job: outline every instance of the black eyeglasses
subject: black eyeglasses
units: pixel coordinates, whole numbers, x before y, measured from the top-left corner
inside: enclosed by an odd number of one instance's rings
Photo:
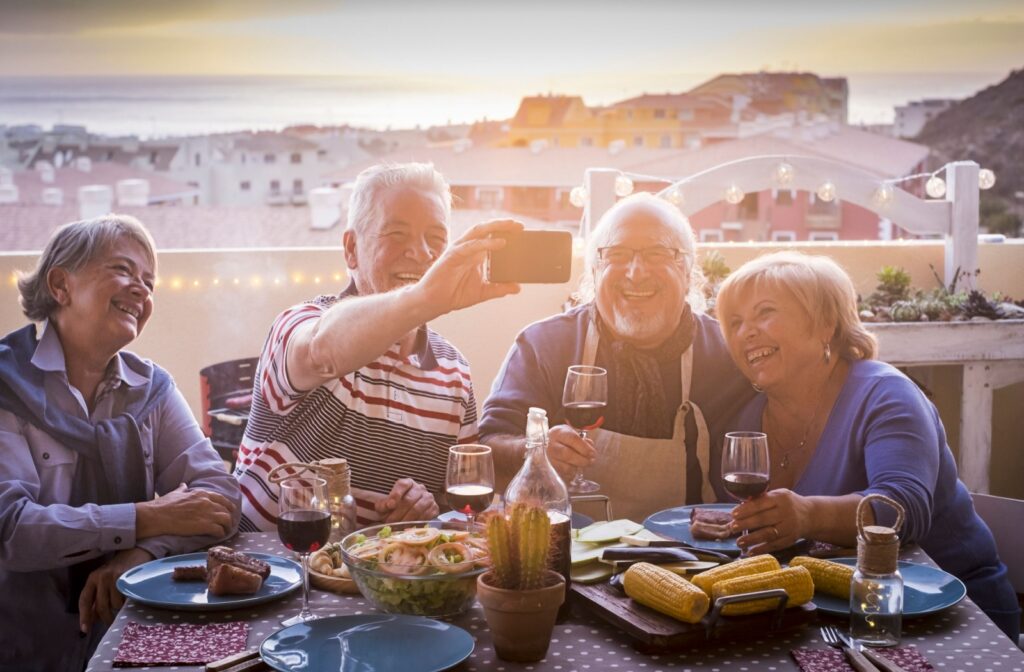
[[[614,246],[599,248],[598,253],[599,258],[604,264],[614,266],[624,266],[632,263],[635,255],[639,254],[645,263],[651,265],[666,265],[677,261],[687,253],[683,249],[671,248],[660,245],[656,245],[640,249],[622,246]]]

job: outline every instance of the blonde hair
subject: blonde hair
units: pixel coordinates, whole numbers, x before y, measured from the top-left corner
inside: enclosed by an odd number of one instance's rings
[[[716,309],[723,335],[727,336],[728,315],[739,295],[756,287],[781,288],[792,295],[810,318],[815,329],[833,323],[836,325],[830,341],[831,348],[840,356],[849,360],[874,359],[877,355],[877,340],[862,324],[858,316],[856,292],[849,276],[832,258],[787,251],[768,254],[747,262],[725,280],[719,291],[716,304]]]
[[[588,239],[585,252],[585,265],[577,293],[578,298],[584,302],[593,301],[595,294],[594,275],[598,265],[599,248],[606,247],[614,232],[616,225],[623,220],[625,210],[645,210],[656,215],[665,230],[672,235],[678,248],[683,250],[683,269],[688,281],[687,302],[694,311],[702,311],[707,307],[704,293],[705,279],[700,265],[696,263],[695,236],[689,221],[676,206],[665,200],[647,192],[639,192],[620,200],[604,213]]]

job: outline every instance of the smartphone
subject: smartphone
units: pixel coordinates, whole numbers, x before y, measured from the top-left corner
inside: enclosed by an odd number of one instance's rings
[[[535,283],[564,283],[570,280],[572,257],[572,234],[567,231],[537,230],[520,230],[522,231],[497,233],[493,236],[503,238],[507,241],[504,248],[489,253],[486,266],[487,280],[491,282]]]

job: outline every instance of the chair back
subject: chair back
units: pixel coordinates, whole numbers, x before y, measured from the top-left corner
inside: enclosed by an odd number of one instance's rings
[[[1008,498],[978,493],[972,493],[975,508],[979,515],[986,523],[994,535],[1000,558],[1008,569],[1008,576],[1015,592],[1019,595],[1024,594],[1024,534],[1022,534],[1022,521],[1024,521],[1024,500]]]

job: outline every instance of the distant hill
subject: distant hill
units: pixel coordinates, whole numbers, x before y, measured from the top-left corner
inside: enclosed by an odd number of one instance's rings
[[[1024,165],[1020,159],[1024,154],[1024,68],[1011,73],[1008,78],[956,104],[929,121],[915,140],[931,147],[939,165],[951,160],[975,160],[981,167],[995,170],[997,180],[991,192],[1020,208],[1024,202],[1014,197],[1016,192],[1024,192]]]

